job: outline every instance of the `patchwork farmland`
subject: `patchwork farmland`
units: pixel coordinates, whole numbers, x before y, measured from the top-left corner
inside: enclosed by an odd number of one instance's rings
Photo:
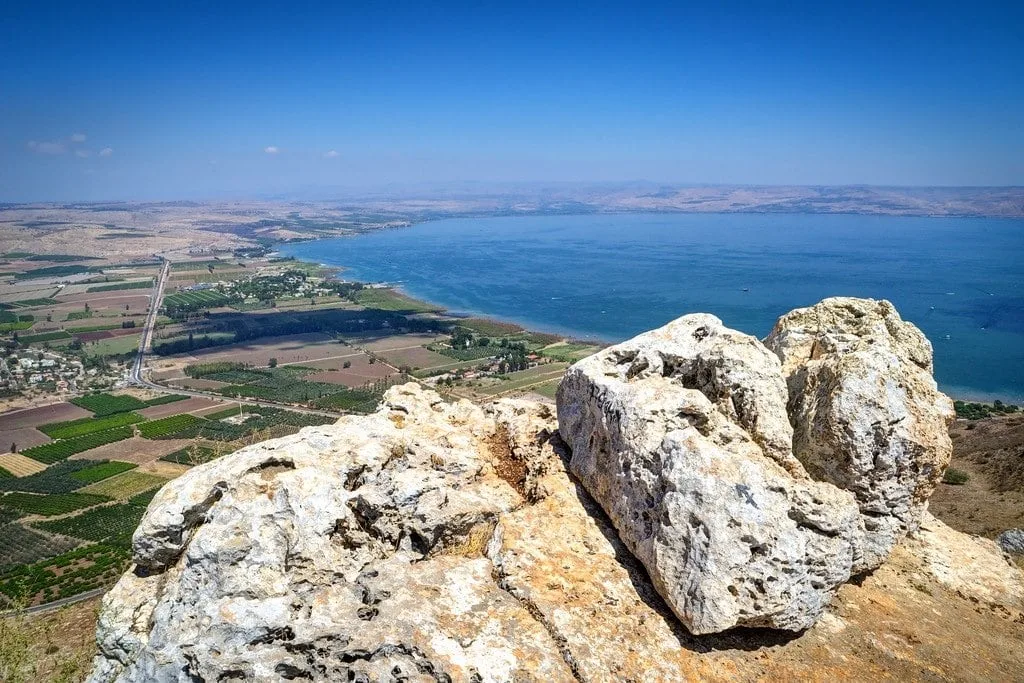
[[[153,493],[170,479],[187,470],[189,465],[223,455],[269,433],[286,434],[305,426],[332,422],[335,418],[171,394],[149,396],[141,392],[88,394],[66,402],[0,417],[8,433],[24,433],[33,431],[49,441],[0,457],[0,517],[0,603],[18,601],[33,605],[103,586],[124,569],[130,558],[130,537]]]

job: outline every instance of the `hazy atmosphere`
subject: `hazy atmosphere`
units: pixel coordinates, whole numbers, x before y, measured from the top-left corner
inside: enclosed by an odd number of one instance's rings
[[[727,3],[721,7],[678,3],[561,8],[542,3],[491,4],[337,3],[303,11],[258,3],[150,6],[104,3],[20,3],[7,7],[0,32],[0,193],[2,201],[221,198],[301,193],[320,199],[363,189],[441,187],[468,182],[633,181],[742,184],[1024,185],[1024,7],[1019,3]]]

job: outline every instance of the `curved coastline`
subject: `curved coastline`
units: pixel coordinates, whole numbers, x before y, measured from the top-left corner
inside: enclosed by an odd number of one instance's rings
[[[507,311],[497,312],[480,306],[465,305],[458,295],[447,297],[443,295],[443,282],[432,292],[424,291],[403,277],[390,278],[374,276],[382,274],[379,270],[369,273],[359,265],[346,260],[342,252],[332,258],[321,253],[315,256],[303,254],[303,244],[332,242],[347,242],[376,233],[304,241],[296,244],[278,243],[274,246],[282,253],[306,261],[314,261],[343,273],[350,279],[366,282],[383,282],[411,298],[441,308],[446,314],[456,317],[479,317],[518,325],[528,330],[543,332],[597,344],[615,343],[622,340],[535,319],[528,316],[508,315]],[[955,398],[966,401],[1020,403],[1024,400],[1024,389],[1019,391],[1015,389],[990,391],[980,387],[940,381],[940,388]],[[950,337],[935,336],[934,330],[929,336],[935,346],[946,342]],[[402,227],[415,228],[443,222],[436,220],[413,223]],[[462,219],[465,223],[490,220],[491,216]],[[393,275],[404,275],[400,270],[395,270],[395,259],[388,259]],[[572,218],[592,218],[591,213]],[[735,214],[714,214],[719,217],[728,217]],[[406,231],[388,230],[379,232],[396,233]],[[448,224],[458,219],[444,219]],[[499,217],[503,220],[520,217]],[[807,218],[822,218],[815,214]],[[966,343],[954,340],[956,344]],[[800,218],[804,214],[794,214]],[[476,296],[478,304],[482,301]]]

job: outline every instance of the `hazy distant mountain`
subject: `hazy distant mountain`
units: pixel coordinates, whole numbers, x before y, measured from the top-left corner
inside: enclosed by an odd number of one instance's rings
[[[405,185],[380,188],[376,190],[316,187],[276,195],[267,198],[280,201],[341,201],[353,206],[371,206],[395,210],[452,213],[576,213],[622,211],[811,213],[846,213],[903,215],[1024,217],[1024,187],[892,187],[870,186],[693,186],[668,185],[638,181],[631,183],[580,184],[576,183],[532,183],[510,184],[474,183]]]

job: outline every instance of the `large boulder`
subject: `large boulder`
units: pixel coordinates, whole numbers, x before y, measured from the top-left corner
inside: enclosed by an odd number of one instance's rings
[[[955,416],[951,400],[938,390],[932,374],[932,347],[924,335],[912,324],[902,320],[890,302],[850,298],[829,298],[812,307],[797,309],[780,318],[764,343],[779,356],[789,389],[789,419],[793,427],[793,453],[812,476],[855,493],[867,531],[864,561],[866,569],[880,565],[898,541],[917,528],[928,499],[949,463],[952,449],[947,427]]]
[[[854,496],[830,484],[813,481],[790,453],[791,430],[786,413],[787,395],[779,360],[756,339],[727,328],[713,315],[690,315],[582,360],[568,370],[557,392],[559,431],[572,452],[570,469],[605,510],[624,543],[646,568],[659,593],[690,632],[697,634],[717,632],[737,626],[758,626],[800,631],[812,625],[839,587],[862,565],[863,528]]]
[[[382,410],[370,416],[345,418],[336,426],[304,429],[300,434],[259,444],[192,470],[166,485],[155,497],[133,538],[134,568],[106,595],[98,631],[99,650],[92,681],[271,680],[312,678],[335,681],[516,679],[573,680],[552,637],[524,606],[496,584],[483,550],[501,515],[523,502],[515,486],[528,487],[525,469],[508,459],[491,461],[482,455],[494,434],[509,432],[491,415],[468,403],[449,404],[413,384],[391,389]],[[513,484],[497,475],[495,465],[502,465]]]
[[[595,501],[566,470],[567,456],[548,405],[506,400],[483,407],[441,401],[437,395],[410,385],[390,389],[381,411],[252,446],[192,470],[160,491],[135,535],[134,565],[104,598],[92,681],[474,681],[588,681],[880,679],[1024,679],[1020,650],[1021,576],[990,543],[978,543],[935,522],[918,540],[897,547],[889,563],[857,583],[844,585],[814,626],[800,636],[754,628],[694,637],[683,628]],[[783,473],[774,459],[762,456],[770,464],[753,466],[751,472]],[[828,563],[825,546],[810,564]],[[970,571],[952,571],[963,559],[970,559]],[[776,495],[795,489],[786,478]]]

